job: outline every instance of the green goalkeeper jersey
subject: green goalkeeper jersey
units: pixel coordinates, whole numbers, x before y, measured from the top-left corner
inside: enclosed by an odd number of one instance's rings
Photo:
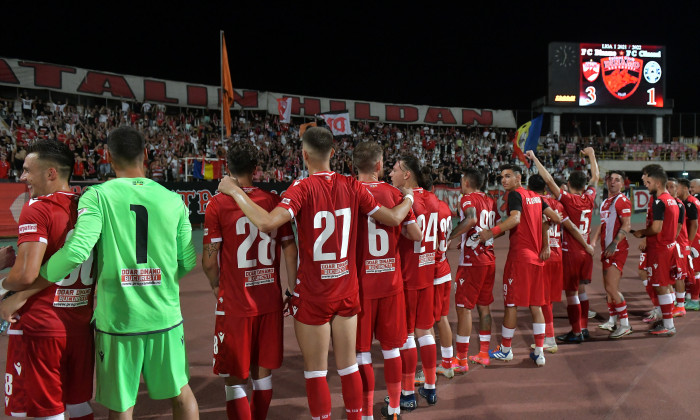
[[[96,252],[97,300],[93,317],[97,330],[111,334],[141,334],[167,330],[182,323],[178,280],[196,265],[196,255],[191,239],[191,227],[187,209],[179,195],[148,179],[142,178],[118,178],[86,189],[78,204],[78,218],[73,235],[66,241],[64,247],[54,254],[41,269],[41,275],[52,283],[62,279],[87,258],[94,246]]]

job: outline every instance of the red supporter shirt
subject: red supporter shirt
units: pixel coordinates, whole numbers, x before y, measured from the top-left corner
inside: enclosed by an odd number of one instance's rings
[[[406,289],[411,290],[418,290],[433,286],[434,276],[435,252],[437,244],[438,205],[436,197],[421,188],[413,188],[414,202],[412,208],[423,237],[420,242],[411,240],[402,236],[399,242],[403,275]]]
[[[653,221],[662,220],[663,222],[662,229],[658,234],[647,237],[647,252],[650,252],[667,249],[673,246],[676,238],[677,224],[683,220],[679,218],[679,208],[676,201],[668,192],[667,191],[655,198],[652,205],[652,215]]]
[[[249,317],[282,310],[282,303],[280,279],[280,251],[282,242],[294,238],[290,222],[268,234],[258,231],[257,227],[246,217],[232,197],[222,194],[217,194],[211,198],[206,207],[203,244],[222,242],[219,256],[220,274],[220,283],[217,304],[217,313],[239,317]],[[254,187],[243,188],[252,201],[268,211],[272,211],[280,201],[280,196]]]
[[[520,211],[520,223],[514,228],[510,230],[510,243],[509,252],[507,258],[516,261],[536,265],[543,266],[544,262],[539,258],[539,254],[542,248],[542,228],[543,212],[548,206],[537,193],[520,187],[508,193],[507,198],[507,213],[509,216],[511,211]]]
[[[596,192],[595,188],[590,186],[581,194],[572,194],[562,190],[559,199],[563,206],[569,218],[578,229],[585,240],[588,244],[591,228],[591,220],[594,207]],[[586,251],[567,231],[563,231],[563,251],[567,252],[586,253]]]
[[[697,198],[692,195],[689,195],[685,202],[686,204],[686,213],[688,221],[693,220],[697,220],[700,213],[700,202]],[[691,246],[698,250],[700,246],[700,234],[696,234],[694,238],[689,239]]]
[[[601,246],[604,251],[612,242],[617,235],[622,225],[622,217],[631,217],[631,202],[624,194],[618,193],[617,195],[609,197],[601,204],[600,212],[601,224]],[[617,245],[616,249],[619,251],[624,251],[629,249],[629,245],[626,237],[624,237]]]
[[[8,161],[3,160],[1,161],[0,162],[0,179],[7,179],[9,174],[10,165]]]
[[[551,223],[548,232],[549,236],[550,258],[545,263],[553,262],[554,263],[562,261],[562,224]],[[551,196],[541,196],[545,203],[561,216],[562,222],[568,218],[562,204]]]
[[[370,216],[381,207],[374,198],[360,182],[351,177],[337,174],[333,172],[317,172],[307,178],[295,181],[286,191],[278,206],[288,210],[296,222],[299,247],[299,266],[295,294],[306,300],[320,302],[332,302],[345,299],[359,293],[356,263],[357,233],[360,214]]]
[[[452,212],[447,203],[438,199],[438,243],[435,256],[435,262],[441,262],[447,259],[446,253],[447,249],[447,241],[452,231]]]
[[[401,263],[398,245],[402,230],[402,226],[390,227],[375,222],[373,218],[360,216],[357,232],[358,242],[358,254],[357,263],[360,282],[360,292],[363,299],[374,299],[382,297],[392,296],[403,291],[403,279],[401,273]],[[399,190],[384,182],[364,182],[362,183],[381,205],[391,208],[403,202],[403,196]],[[406,225],[417,222],[414,213],[410,211],[402,225]]]
[[[477,226],[482,230],[489,230],[495,226],[500,220],[500,215],[497,208],[497,204],[493,199],[482,192],[473,192],[462,197],[460,203],[460,214],[462,221],[465,217],[467,208],[475,208],[477,223],[472,229],[462,235],[462,242],[459,266],[472,266],[495,265],[495,256],[493,248],[493,240],[490,240],[485,244],[480,243],[478,237]]]
[[[20,327],[25,335],[38,336],[60,337],[90,334],[90,321],[93,313],[94,279],[92,271],[93,254],[63,280],[53,284],[29,299],[19,312],[21,318]],[[67,237],[72,233],[77,217],[78,194],[58,192],[49,195],[31,199],[25,204],[20,215],[19,225],[18,246],[27,242],[41,242],[47,245],[41,264],[46,262],[56,251],[62,247]]]

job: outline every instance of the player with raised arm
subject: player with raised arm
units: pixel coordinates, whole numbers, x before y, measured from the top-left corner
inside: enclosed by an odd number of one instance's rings
[[[699,252],[700,248],[700,235],[698,235],[698,215],[700,212],[700,200],[690,194],[690,182],[686,179],[678,179],[678,196],[684,203],[686,210],[686,225],[688,233],[689,243],[688,265],[690,271],[688,279],[688,291],[690,294],[690,300],[685,300],[685,309],[689,310],[700,311],[700,273],[698,272],[700,268]]]
[[[282,289],[280,282],[280,258],[282,249],[289,282],[287,293],[294,288],[297,266],[297,249],[291,224],[287,223],[269,233],[260,232],[243,213],[232,198],[224,194],[216,194],[209,202],[206,209],[203,242],[202,266],[217,299],[214,339],[214,373],[224,378],[227,415],[229,419],[247,419],[262,420],[266,418],[272,396],[272,370],[281,367],[283,355],[283,312]],[[230,146],[227,152],[228,171],[237,178],[244,192],[256,203],[271,212],[281,200],[279,196],[253,186],[253,174],[257,165],[257,150],[249,143],[241,141]],[[253,393],[249,404],[244,388],[249,375],[252,379]]]
[[[401,408],[409,411],[417,407],[414,389],[417,360],[416,339],[420,347],[422,365],[425,382],[418,390],[431,406],[437,402],[436,386],[436,343],[432,330],[434,323],[434,296],[435,252],[437,247],[438,201],[434,195],[420,187],[424,183],[419,161],[415,156],[404,154],[395,164],[390,174],[394,186],[413,189],[415,202],[412,207],[422,234],[420,242],[403,237],[399,241],[407,316],[406,315],[408,337],[401,351],[403,380],[402,387]]]
[[[632,329],[629,323],[626,300],[619,289],[620,280],[627,257],[629,247],[626,237],[631,227],[631,202],[622,191],[625,177],[624,171],[613,170],[608,173],[607,180],[608,196],[601,205],[600,210],[601,223],[593,236],[591,243],[595,244],[600,236],[601,242],[601,260],[603,268],[603,277],[604,285],[607,295],[607,302],[610,319],[603,324],[598,326],[612,333],[608,336],[613,339],[621,338],[631,333]],[[616,326],[619,318],[620,325]]]
[[[18,313],[22,319],[12,324],[9,330],[8,350],[5,379],[5,413],[11,416],[50,419],[63,419],[66,410],[72,419],[93,419],[93,413],[88,401],[92,398],[94,357],[92,331],[89,324],[92,316],[93,296],[92,257],[83,265],[77,268],[61,281],[38,293],[20,292],[2,303],[3,307],[15,301],[27,300]],[[72,233],[77,216],[78,195],[71,192],[69,181],[74,162],[73,154],[64,143],[47,140],[40,140],[31,145],[24,161],[21,180],[27,184],[32,198],[24,206],[20,215],[17,256],[14,262],[14,252],[7,251],[7,263],[13,262],[13,267],[0,287],[10,290],[21,290],[33,284],[43,263],[57,251]]]
[[[529,307],[532,316],[535,348],[530,357],[539,368],[545,365],[543,350],[545,331],[545,322],[541,307],[545,302],[543,274],[543,266],[550,254],[548,239],[548,231],[543,224],[543,213],[555,223],[561,223],[559,215],[546,204],[537,193],[523,189],[521,184],[522,170],[518,165],[502,165],[501,170],[501,182],[507,193],[507,210],[508,218],[490,229],[479,231],[480,242],[485,243],[506,231],[510,231],[510,245],[503,274],[504,306],[504,318],[502,328],[502,344],[494,350],[489,351],[489,358],[506,361],[513,360],[512,342],[517,322],[517,307]]]
[[[360,419],[362,415],[362,385],[355,354],[357,315],[360,310],[356,258],[357,228],[361,214],[365,214],[388,226],[399,226],[410,210],[413,199],[411,191],[406,191],[402,203],[391,209],[380,206],[360,181],[330,171],[330,159],[334,153],[332,134],[326,128],[314,127],[305,131],[302,137],[302,155],[309,173],[309,178],[296,181],[286,191],[281,202],[270,212],[253,202],[233,177],[225,176],[219,185],[219,191],[232,196],[247,218],[262,232],[268,233],[294,219],[297,227],[300,254],[296,283],[291,301],[292,313],[295,319],[295,332],[304,360],[304,371],[309,407],[313,419],[330,418],[331,406],[330,392],[326,381],[329,345],[332,339],[337,368],[340,376],[346,412],[349,419]]]
[[[546,260],[544,265],[545,295],[546,304],[542,308],[545,321],[545,336],[544,349],[554,354],[558,349],[554,334],[552,304],[560,301],[563,288],[562,243],[562,226],[589,254],[593,254],[593,247],[587,243],[577,228],[568,217],[561,203],[550,195],[545,195],[546,184],[540,174],[534,174],[528,178],[528,189],[539,194],[547,205],[563,219],[560,225],[547,218],[548,241],[550,248],[550,258]],[[532,160],[534,155],[530,156]]]
[[[152,399],[171,399],[174,418],[198,419],[197,402],[188,384],[189,374],[184,342],[183,320],[180,309],[178,280],[196,265],[196,254],[191,241],[191,228],[187,210],[179,195],[144,177],[145,142],[142,133],[130,127],[119,127],[108,135],[109,150],[107,156],[118,178],[91,187],[83,193],[78,204],[78,217],[73,234],[41,269],[40,276],[28,291],[39,290],[61,280],[76,267],[88,259],[93,248],[97,250],[97,297],[94,316],[97,383],[96,400],[109,409],[109,419],[131,419],[139,387],[139,378],[142,373]]]
[[[500,220],[497,204],[492,198],[480,191],[484,180],[482,173],[474,168],[466,168],[461,177],[461,191],[463,195],[460,201],[460,211],[461,221],[448,238],[452,240],[461,235],[461,244],[459,264],[456,276],[455,302],[458,322],[456,335],[457,359],[455,370],[460,373],[468,372],[468,360],[483,365],[490,365],[490,360],[488,353],[491,338],[492,320],[490,305],[493,301],[493,288],[495,280],[495,256],[493,248],[493,239],[483,244],[479,242],[478,233],[483,230],[492,229]],[[469,345],[472,328],[472,317],[471,312],[476,305],[479,315],[479,353],[474,356],[468,356]]]
[[[645,229],[635,231],[634,236],[638,238],[646,237],[647,267],[649,274],[649,282],[654,289],[661,309],[663,322],[655,325],[649,332],[654,335],[665,336],[675,335],[676,331],[672,315],[673,305],[672,285],[674,281],[671,275],[680,213],[676,202],[666,190],[667,175],[660,167],[648,171],[645,179],[645,183],[650,193],[655,197],[652,207],[652,222],[648,221]]]
[[[401,226],[390,227],[376,222],[373,217],[361,216],[358,225],[358,265],[359,287],[362,311],[358,314],[357,329],[357,361],[363,385],[363,418],[372,418],[375,379],[370,352],[373,338],[375,336],[380,343],[384,360],[384,375],[389,397],[389,404],[382,408],[382,416],[389,418],[400,418],[401,370],[400,349],[407,339],[405,305],[398,242],[402,234],[411,240],[419,241],[422,237],[413,213],[409,212]],[[353,152],[353,163],[358,173],[358,179],[382,206],[391,207],[401,203],[403,196],[398,189],[382,181],[384,170],[382,149],[376,142],[364,142],[357,145]]]
[[[567,312],[572,331],[556,338],[565,343],[581,343],[588,335],[588,319],[589,303],[584,284],[590,283],[592,272],[592,256],[565,230],[563,237],[563,254],[562,258],[564,273],[564,288],[567,298]],[[591,170],[591,178],[587,188],[586,183],[587,174],[583,171],[573,171],[569,177],[568,184],[568,192],[561,190],[547,170],[533,154],[527,154],[537,166],[538,172],[543,178],[554,197],[561,202],[568,216],[577,227],[588,244],[591,230],[591,219],[595,201],[596,192],[595,187],[599,178],[599,172],[594,150],[590,146],[581,151],[589,158]]]

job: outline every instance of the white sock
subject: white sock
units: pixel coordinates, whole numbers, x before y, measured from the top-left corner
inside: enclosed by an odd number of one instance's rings
[[[665,328],[669,329],[674,328],[674,323],[673,318],[664,318],[663,320],[663,324]]]
[[[61,413],[59,414],[50,416],[42,417],[37,417],[34,419],[39,420],[64,420],[65,418],[65,413]]]
[[[93,413],[92,409],[88,402],[84,402],[79,404],[66,404],[66,409],[69,414],[70,418],[78,417],[82,417]]]
[[[629,318],[621,318],[620,321],[620,325],[625,327],[629,327]]]

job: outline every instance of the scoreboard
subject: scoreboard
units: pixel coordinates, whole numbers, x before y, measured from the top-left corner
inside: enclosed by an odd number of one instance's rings
[[[553,106],[650,109],[664,107],[665,81],[665,47],[650,45],[610,43],[570,43],[554,42],[549,44],[549,77],[548,104]]]

